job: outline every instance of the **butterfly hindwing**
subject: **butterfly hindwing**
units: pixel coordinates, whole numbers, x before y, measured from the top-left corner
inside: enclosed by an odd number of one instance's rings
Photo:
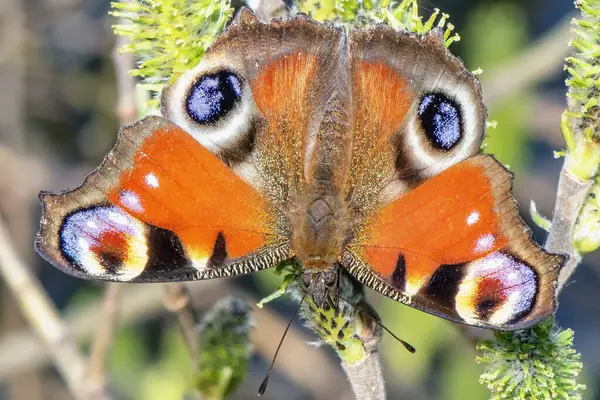
[[[41,227],[36,244],[38,250],[52,263],[64,271],[78,277],[119,281],[160,281],[201,279],[245,273],[272,266],[290,256],[289,246],[286,246],[278,213],[265,198],[232,172],[223,162],[177,126],[159,117],[149,117],[121,130],[117,144],[99,168],[87,177],[83,185],[69,192],[61,194],[44,193],[41,197],[44,207]]]
[[[367,285],[397,300],[430,313],[463,323],[497,329],[514,329],[529,325],[546,317],[554,310],[555,283],[564,257],[548,254],[532,241],[529,230],[520,218],[511,192],[512,175],[492,157],[481,155],[470,158],[447,169],[387,206],[365,223],[364,227],[342,257],[343,262],[354,275]]]

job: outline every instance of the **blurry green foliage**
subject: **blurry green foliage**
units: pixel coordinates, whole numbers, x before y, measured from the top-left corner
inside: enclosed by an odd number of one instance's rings
[[[118,391],[128,399],[151,400],[181,399],[192,385],[192,374],[193,368],[189,354],[180,334],[176,329],[171,329],[164,334],[160,336],[158,349],[154,353],[149,349],[140,327],[129,327],[118,330],[111,351],[111,360],[110,364],[111,380]]]
[[[193,382],[191,374],[193,369],[188,351],[182,339],[180,332],[175,328],[161,335],[160,339],[158,359],[144,369],[143,378],[135,398],[139,400],[152,400],[181,399],[188,392],[189,392]]]
[[[489,397],[489,391],[483,385],[473,384],[478,381],[481,374],[481,367],[473,362],[474,350],[472,344],[456,336],[453,341],[453,345],[446,350],[441,366],[444,372],[441,377],[441,382],[440,386],[444,389],[440,392],[440,399],[448,400],[469,399],[484,399]]]
[[[393,383],[402,386],[420,386],[427,380],[437,355],[460,339],[454,326],[441,318],[430,315],[418,310],[399,304],[392,300],[381,297],[375,307],[379,313],[383,322],[387,327],[416,348],[417,352],[413,355],[407,352],[391,337],[384,335],[381,345],[381,355],[383,359],[393,370],[392,374],[398,381]],[[466,362],[473,363],[472,357],[460,357]]]
[[[468,17],[468,22],[463,32],[464,43],[468,44],[467,51],[464,56],[468,69],[480,68],[484,70],[481,79],[485,80],[486,72],[500,66],[511,59],[514,55],[527,44],[527,22],[524,15],[517,4],[512,3],[498,2],[485,4],[471,12]],[[531,115],[532,95],[527,92],[523,91],[513,94],[508,98],[488,109],[488,119],[499,121],[495,129],[488,129],[484,145],[484,152],[495,155],[498,160],[516,172],[526,166],[528,157],[528,121]]]

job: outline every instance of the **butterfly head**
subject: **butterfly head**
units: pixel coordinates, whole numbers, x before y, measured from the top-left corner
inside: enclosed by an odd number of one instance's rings
[[[307,294],[311,296],[315,304],[320,308],[327,308],[331,303],[330,293],[337,293],[336,285],[338,278],[339,271],[338,270],[339,266],[336,265],[328,269],[319,271],[307,270],[303,273],[301,281]]]

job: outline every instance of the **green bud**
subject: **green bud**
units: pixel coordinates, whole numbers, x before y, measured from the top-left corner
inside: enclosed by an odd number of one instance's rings
[[[235,390],[244,379],[251,350],[249,333],[253,323],[250,316],[250,308],[242,300],[235,298],[226,298],[218,301],[204,317],[198,327],[199,333],[199,345],[197,371],[194,381],[196,388],[207,400],[211,399],[216,400],[224,398]]]
[[[480,378],[480,382],[486,385],[491,392],[491,399],[508,398],[522,400],[529,400],[546,398],[559,399],[581,399],[585,386],[577,383],[577,378],[583,366],[579,361],[580,356],[573,348],[573,331],[556,328],[553,319],[549,319],[531,328],[513,332],[495,332],[495,341],[487,341],[480,343],[477,347],[481,354],[475,361],[485,365],[485,371]]]
[[[119,50],[123,52],[133,53],[137,61],[137,68],[130,73],[141,77],[144,84],[158,85],[153,87],[154,98],[150,104],[158,106],[157,96],[162,86],[198,64],[208,46],[224,28],[232,16],[233,11],[228,0],[134,0],[130,2],[113,2],[111,14],[127,22],[112,26],[116,34],[128,37],[130,42]]]

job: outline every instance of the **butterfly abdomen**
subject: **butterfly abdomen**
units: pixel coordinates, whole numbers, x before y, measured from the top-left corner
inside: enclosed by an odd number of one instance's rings
[[[309,194],[301,203],[294,217],[294,221],[292,243],[295,253],[305,268],[322,270],[331,268],[337,261],[338,257],[341,253],[346,223],[346,219],[340,197],[336,195],[326,194]]]

